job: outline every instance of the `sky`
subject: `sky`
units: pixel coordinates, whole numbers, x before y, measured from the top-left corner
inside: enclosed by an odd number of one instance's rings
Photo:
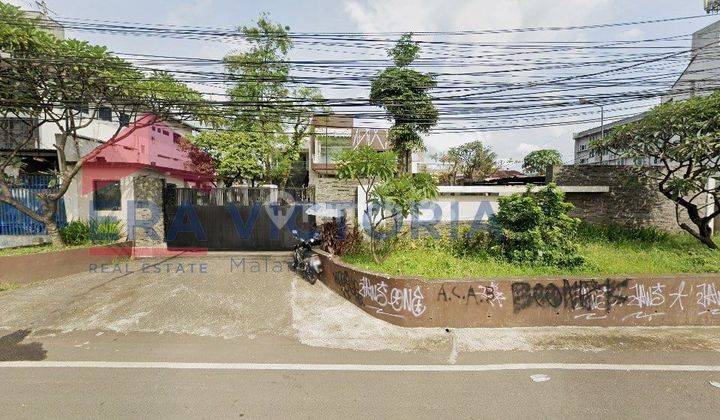
[[[124,21],[140,23],[230,28],[250,24],[263,12],[268,12],[275,21],[288,25],[296,32],[357,32],[448,31],[580,25],[648,20],[705,14],[700,0],[397,0],[317,0],[307,1],[255,0],[105,0],[46,0],[47,5],[55,17]],[[573,158],[573,133],[589,128],[595,124],[585,124],[527,129],[430,134],[425,140],[431,151],[440,151],[468,141],[481,140],[492,147],[500,158],[506,160],[519,160],[530,151],[542,148],[557,148],[567,162]],[[553,33],[488,34],[477,37],[472,41],[608,41],[641,39],[691,33],[711,23],[717,16],[669,23]],[[69,31],[68,36],[107,46],[114,52],[220,58],[229,52],[243,48],[241,44],[174,39],[144,38]],[[324,49],[302,47],[293,49],[292,57],[298,59],[318,59],[338,56],[335,52]],[[354,51],[356,59],[384,57],[383,51]],[[27,8],[35,1],[11,0],[14,4]],[[367,97],[368,91],[359,88],[353,95]],[[339,93],[328,89],[326,98]],[[454,70],[450,64],[444,71]],[[691,41],[684,40],[688,48]]]

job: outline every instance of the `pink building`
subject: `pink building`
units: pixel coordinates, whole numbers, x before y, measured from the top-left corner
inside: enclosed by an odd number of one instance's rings
[[[85,157],[82,169],[72,182],[65,198],[68,211],[68,220],[85,220],[108,217],[119,220],[128,226],[128,213],[133,211],[133,204],[138,194],[135,180],[142,177],[159,178],[164,185],[172,184],[179,188],[187,187],[200,188],[214,185],[213,167],[210,157],[193,146],[185,138],[193,129],[185,124],[159,121],[154,115],[145,115],[133,124],[123,129],[112,139],[96,148]]]

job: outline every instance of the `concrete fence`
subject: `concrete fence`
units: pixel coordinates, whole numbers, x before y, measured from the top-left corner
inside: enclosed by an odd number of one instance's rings
[[[342,262],[336,257],[323,254],[322,282],[337,293],[372,316],[390,323],[407,327],[491,327],[564,326],[655,326],[720,325],[719,274],[596,278],[494,278],[427,281],[419,278],[387,276],[358,269]]]

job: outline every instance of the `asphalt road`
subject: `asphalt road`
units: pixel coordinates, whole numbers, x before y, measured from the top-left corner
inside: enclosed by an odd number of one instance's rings
[[[89,272],[0,293],[0,418],[201,418],[232,417],[315,418],[322,417],[360,418],[719,418],[720,390],[710,383],[720,379],[720,328],[619,328],[473,329],[447,331],[440,329],[401,329],[371,318],[320,285],[310,286],[286,271],[239,272],[226,258],[202,259],[209,265],[204,272],[142,270],[137,265],[124,272]]]

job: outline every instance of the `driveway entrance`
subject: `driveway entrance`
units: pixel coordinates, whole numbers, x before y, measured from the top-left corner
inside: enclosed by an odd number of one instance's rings
[[[312,204],[312,190],[307,188],[290,188],[279,190],[275,188],[223,188],[207,189],[177,188],[173,185],[166,185],[164,192],[164,212],[166,241],[169,248],[199,248],[216,251],[276,251],[291,250],[296,241],[292,234],[292,230],[309,234],[315,226],[315,217],[305,215],[304,210]]]

